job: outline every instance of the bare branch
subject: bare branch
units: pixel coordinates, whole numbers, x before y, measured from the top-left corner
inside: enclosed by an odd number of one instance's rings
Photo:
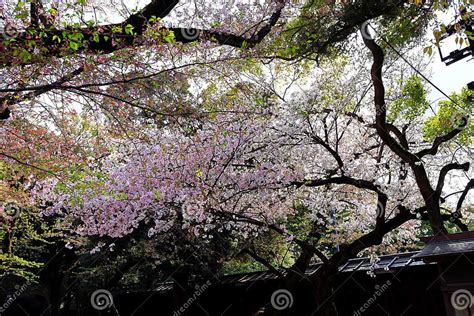
[[[79,67],[79,68],[64,76],[60,78],[56,81],[50,84],[40,86],[28,93],[24,94],[18,91],[19,92],[12,93],[2,97],[0,97],[0,120],[5,120],[9,118],[11,111],[9,108],[11,106],[18,103],[30,100],[40,95],[61,87],[61,85],[71,80],[80,74],[84,71],[84,67]]]
[[[284,274],[278,270],[271,264],[265,259],[257,254],[257,253],[247,248],[246,248],[242,250],[241,253],[245,253],[252,257],[255,261],[259,262],[276,275],[280,277],[284,277]]]

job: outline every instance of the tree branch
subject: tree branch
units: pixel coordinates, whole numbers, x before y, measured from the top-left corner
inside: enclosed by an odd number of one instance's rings
[[[374,87],[375,94],[374,99],[376,111],[376,129],[378,134],[384,143],[396,154],[402,159],[402,161],[409,164],[414,173],[417,185],[428,209],[428,215],[434,234],[447,233],[441,217],[439,198],[436,194],[436,192],[432,187],[429,179],[420,157],[412,153],[407,149],[402,147],[390,134],[386,119],[385,90],[382,78],[382,69],[384,61],[384,53],[381,47],[372,39],[368,39],[367,36],[363,36],[364,42],[371,52],[374,60],[371,70],[371,75]]]
[[[221,211],[213,210],[213,214],[223,217],[235,222],[244,222],[260,227],[266,227],[270,229],[283,236],[287,236],[288,234],[276,225],[271,224],[267,224],[263,222],[249,217],[241,214],[228,213]],[[314,246],[300,239],[294,238],[293,241],[299,246],[304,249],[308,249],[318,256],[323,262],[328,262],[327,257],[318,249]]]
[[[469,191],[473,188],[474,188],[474,179],[471,179],[467,185],[466,186],[461,196],[458,201],[456,209],[456,211],[459,211],[462,207],[462,205]]]
[[[260,263],[265,266],[265,267],[276,275],[282,278],[284,277],[284,274],[278,270],[271,264],[265,259],[257,254],[257,253],[247,248],[246,248],[242,250],[241,253],[245,253],[252,257],[254,260]]]
[[[441,196],[442,190],[444,186],[446,175],[452,170],[461,170],[468,171],[470,166],[470,162],[469,164],[468,162],[463,164],[453,163],[446,165],[442,168],[439,175],[438,182],[436,188],[436,193],[438,198]]]
[[[139,12],[130,16],[122,23],[74,29],[74,33],[82,36],[81,42],[87,45],[80,45],[77,50],[70,49],[66,40],[60,42],[52,39],[57,37],[62,38],[62,32],[71,30],[57,29],[47,29],[43,31],[45,35],[40,38],[31,39],[27,32],[22,32],[16,37],[14,46],[5,45],[7,40],[0,36],[0,64],[9,66],[13,64],[32,64],[45,58],[60,57],[82,53],[99,54],[108,54],[128,47],[142,45],[141,40],[149,24],[149,19],[155,16],[159,18],[165,18],[177,4],[178,0],[153,0]],[[276,11],[270,17],[267,23],[251,36],[242,35],[191,28],[168,28],[169,31],[174,31],[176,42],[187,43],[202,39],[212,41],[222,45],[226,45],[241,48],[254,46],[262,41],[276,24],[280,18],[284,4],[284,0],[275,0],[277,7]],[[32,58],[28,60],[18,59],[15,48],[25,50],[31,53]],[[39,47],[48,48],[43,54],[33,51]],[[125,32],[127,26],[133,26],[133,35]],[[121,30],[119,32],[113,30]]]
[[[376,128],[377,132],[386,145],[400,157],[405,163],[413,164],[419,160],[418,158],[400,145],[390,134],[390,130],[395,131],[396,136],[400,138],[401,132],[399,133],[398,129],[388,125],[386,120],[387,112],[385,100],[385,89],[382,77],[382,69],[384,61],[384,53],[381,47],[372,40],[368,39],[364,36],[364,42],[371,52],[374,59],[371,71],[371,75],[375,92],[374,99],[376,114]]]
[[[33,99],[33,98],[58,88],[63,84],[71,80],[83,72],[84,68],[82,66],[68,74],[60,78],[56,81],[50,84],[44,85],[28,93],[24,94],[17,92],[6,95],[0,98],[0,120],[5,120],[9,118],[11,113],[9,107],[15,104],[29,100]]]
[[[427,155],[436,155],[440,146],[441,145],[446,142],[452,139],[462,132],[462,129],[456,129],[444,135],[440,136],[435,139],[431,148],[422,150],[417,153],[416,154],[417,157],[421,159],[423,157]]]
[[[405,207],[399,204],[398,208],[400,212],[394,217],[386,222],[381,226],[364,235],[347,245],[341,247],[341,251],[337,253],[332,257],[330,259],[331,264],[339,266],[348,260],[356,256],[361,251],[365,249],[379,244],[382,242],[383,236],[404,224],[406,222],[412,219],[416,219],[416,213],[420,213],[427,208],[423,207],[411,212]]]
[[[375,192],[379,194],[384,194],[380,190],[377,185],[370,181],[362,179],[357,179],[346,176],[340,176],[342,177],[337,177],[325,179],[320,179],[300,181],[295,181],[290,184],[291,186],[295,186],[298,188],[303,186],[310,187],[314,187],[323,186],[329,184],[346,184],[354,186],[360,188],[369,190]]]
[[[45,16],[45,12],[43,4],[41,0],[32,0],[30,6],[31,24],[34,28],[39,26],[41,21],[44,26],[49,27],[51,26],[46,15]]]

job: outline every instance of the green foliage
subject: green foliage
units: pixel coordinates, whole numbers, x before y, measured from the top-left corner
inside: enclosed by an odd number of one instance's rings
[[[10,176],[11,172],[11,168],[6,162],[2,161],[0,161],[0,181],[4,180],[5,179]]]
[[[125,27],[124,32],[125,30],[125,34],[132,35],[134,35],[133,29],[134,31],[134,26],[130,24],[127,24]]]
[[[386,14],[380,19],[378,21],[377,33],[382,35],[387,42],[396,47],[400,47],[411,43],[421,38],[425,33],[426,28],[430,20],[431,13],[423,12],[419,6],[415,5],[413,5],[403,8],[399,7],[394,9]],[[385,45],[385,42],[380,44]]]
[[[32,210],[21,208],[19,217],[14,219],[1,222],[0,235],[0,239],[2,242],[2,252],[0,252],[0,278],[6,275],[15,275],[31,282],[38,282],[38,272],[44,263],[40,261],[46,259],[41,256],[42,250],[47,243],[43,236],[48,232],[43,225],[39,222],[36,214],[32,213]]]
[[[427,99],[427,92],[423,86],[421,80],[418,76],[414,75],[406,80],[403,85],[401,89],[401,97],[395,100],[392,104],[390,108],[390,112],[388,118],[393,121],[401,117],[408,120],[412,120],[424,114],[429,107],[429,103]]]
[[[423,129],[423,135],[426,141],[432,141],[437,137],[446,134],[455,129],[460,129],[462,130],[456,139],[465,144],[472,144],[474,137],[474,125],[471,118],[466,121],[465,118],[472,114],[474,107],[474,103],[468,99],[474,97],[474,92],[467,89],[468,88],[463,88],[460,93],[454,93],[450,95],[450,98],[456,102],[454,103],[450,100],[440,101],[437,115],[429,118],[425,123]]]
[[[20,257],[13,255],[8,255],[0,253],[0,278],[1,278],[8,274],[17,276],[23,278],[28,281],[33,282],[38,282],[39,278],[36,272],[44,265],[37,262],[26,260]]]
[[[276,268],[283,268],[290,267],[294,262],[294,249],[286,242],[282,236],[270,231],[254,239],[250,245],[246,242],[234,241],[229,247],[240,253],[238,255],[224,262],[221,271],[224,274],[230,274],[243,273],[268,270],[262,263],[258,262],[247,253],[239,251],[245,248],[251,249],[251,251],[255,253]]]
[[[320,58],[321,55],[337,56],[347,48],[351,41],[345,41],[350,34],[355,33],[356,27],[361,25],[361,15],[373,14],[379,17],[371,22],[378,34],[383,34],[384,38],[394,46],[401,46],[409,44],[423,35],[427,25],[430,21],[428,13],[424,12],[422,7],[415,3],[404,6],[393,6],[386,2],[375,0],[350,2],[352,1],[318,1],[307,1],[301,9],[298,17],[286,23],[285,29],[268,48],[272,51],[285,58],[296,58],[300,56]],[[353,25],[352,29],[347,26]]]

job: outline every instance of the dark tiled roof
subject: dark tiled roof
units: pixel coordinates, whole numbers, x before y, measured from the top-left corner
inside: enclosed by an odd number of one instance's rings
[[[422,260],[425,259],[432,259],[438,256],[459,254],[474,253],[474,232],[463,232],[465,233],[452,234],[445,236],[425,237],[421,239],[427,243],[427,246],[421,251],[402,253],[391,255],[380,256],[376,262],[371,262],[370,258],[358,258],[350,260],[339,268],[339,273],[351,273],[361,271],[371,271],[378,273],[390,272],[401,268],[417,266],[425,266],[435,263]],[[243,284],[258,281],[279,279],[278,275],[270,271],[260,271],[255,272],[221,276],[219,284]],[[159,292],[165,292],[172,289],[173,282],[164,282],[157,286],[154,291]],[[306,274],[311,274],[320,268],[321,264],[313,264],[307,269]],[[283,275],[285,270],[280,270]]]
[[[338,269],[341,272],[367,271],[371,270],[376,271],[386,271],[391,269],[402,268],[409,266],[427,265],[423,261],[419,260],[415,260],[414,257],[419,252],[410,252],[406,253],[391,255],[380,256],[378,261],[374,263],[371,263],[369,258],[362,258],[352,259]]]
[[[392,255],[381,256],[377,262],[371,263],[369,258],[358,258],[350,260],[339,268],[339,272],[344,273],[359,271],[369,271],[371,270],[375,272],[384,271],[410,266],[427,265],[419,259],[415,260],[413,257],[419,252],[409,252],[407,253],[403,253]],[[221,283],[227,284],[252,282],[260,280],[275,279],[279,277],[270,271],[262,271],[260,272],[256,272],[241,274],[224,276]],[[319,268],[321,264],[313,264],[307,269],[306,274],[311,274]],[[284,273],[283,269],[281,272]]]
[[[415,258],[420,259],[432,259],[439,256],[448,256],[453,255],[474,253],[474,232],[467,232],[465,233],[455,234],[444,236],[440,236],[429,238],[425,238],[425,240],[428,244],[422,251],[415,256]]]
[[[420,252],[409,252],[392,255],[381,256],[377,262],[371,263],[369,258],[358,258],[349,260],[346,264],[342,265],[338,270],[342,273],[349,273],[357,271],[374,271],[375,273],[408,267],[429,265],[420,259],[414,257]],[[277,275],[270,271],[260,271],[254,272],[222,276],[219,284],[240,284],[265,280],[274,280],[279,278]],[[171,282],[167,282],[159,285],[154,291],[159,292],[165,292],[172,289],[173,283]],[[322,264],[313,264],[307,269],[306,274],[311,274],[317,270]],[[286,272],[281,269],[282,274]]]

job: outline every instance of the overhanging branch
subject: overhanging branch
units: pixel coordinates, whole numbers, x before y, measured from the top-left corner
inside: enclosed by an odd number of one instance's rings
[[[455,137],[460,133],[462,132],[462,129],[455,129],[450,132],[444,135],[440,136],[435,139],[431,148],[425,149],[420,151],[415,155],[421,159],[421,158],[427,155],[436,155],[440,146],[441,145],[446,142],[447,142]]]
[[[441,169],[436,189],[436,193],[438,198],[441,196],[442,190],[444,186],[446,175],[452,170],[461,170],[468,171],[469,169],[470,164],[468,163],[460,164],[456,163],[453,163],[446,165]]]
[[[165,18],[180,1],[174,0],[154,0],[139,12],[131,16],[121,23],[82,28],[70,30],[49,28],[42,30],[42,37],[32,37],[26,32],[20,32],[16,38],[14,44],[7,44],[7,39],[0,37],[0,64],[6,66],[24,64],[31,64],[52,57],[61,57],[83,53],[94,54],[108,54],[129,47],[142,45],[143,35],[150,25],[149,21],[152,17]],[[284,4],[284,0],[275,0],[277,9],[260,29],[250,36],[246,34],[237,35],[225,32],[218,32],[210,30],[203,30],[192,28],[164,28],[164,30],[174,31],[176,42],[187,43],[199,40],[207,40],[215,42],[221,45],[226,45],[240,48],[251,47],[261,42],[270,32],[280,18]],[[76,37],[81,37],[81,42],[85,45],[78,45],[77,49],[70,49],[67,40],[58,41],[57,38],[62,39],[64,31],[68,32],[72,31]],[[18,50],[23,50],[31,54],[31,59],[24,60],[18,57]],[[127,28],[132,30],[133,34],[125,31]]]

